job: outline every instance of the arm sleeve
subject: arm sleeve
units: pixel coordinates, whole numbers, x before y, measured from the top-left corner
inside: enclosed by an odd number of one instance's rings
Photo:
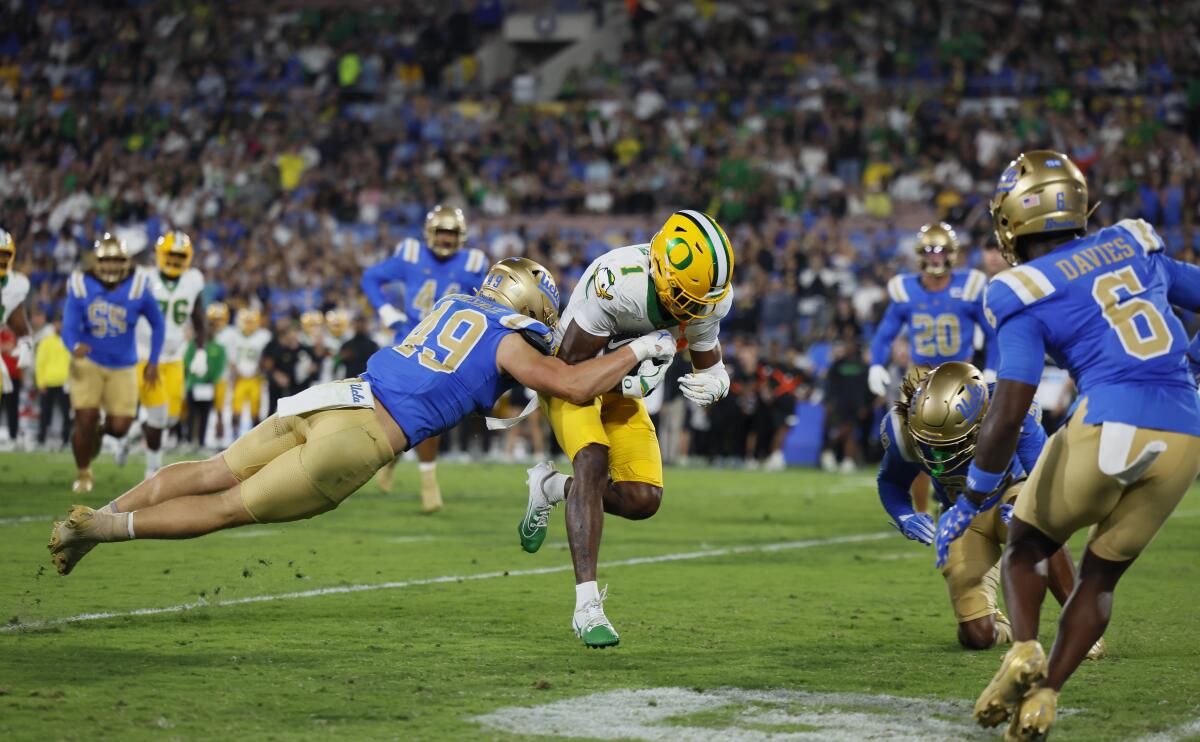
[[[986,319],[983,294],[981,293],[979,300],[972,304],[973,316],[983,333],[984,337],[985,368],[994,370],[998,368],[1000,361],[997,333]]]
[[[1032,471],[1047,441],[1047,437],[1041,422],[1041,408],[1035,400],[1026,417],[1017,444],[1016,454],[1026,474]]]
[[[883,507],[897,523],[902,516],[910,515],[914,513],[909,489],[921,470],[916,465],[903,459],[895,445],[891,445],[886,450],[877,476],[878,494]]]
[[[718,304],[711,315],[687,324],[683,331],[690,349],[698,351],[709,351],[716,347],[719,341],[720,322],[728,313],[732,306],[732,290],[729,295]]]
[[[165,322],[159,306],[151,293],[148,289],[143,295],[141,301],[141,312],[150,323],[152,332],[151,339],[151,345],[148,363],[157,364],[165,339]]]
[[[68,294],[64,309],[62,338],[65,346],[69,352],[73,351],[76,345],[81,342],[83,327],[82,327],[84,300]]]
[[[1044,327],[1038,319],[1025,312],[1014,316],[1002,324],[997,332],[997,345],[1001,360],[996,378],[1021,382],[1035,386],[1039,384],[1044,367],[1045,349]]]
[[[891,348],[892,344],[899,333],[905,321],[904,305],[894,301],[889,304],[872,340],[870,355],[870,362],[874,365],[886,365],[890,362]]]
[[[224,374],[227,362],[226,352],[223,346],[218,343],[210,343],[209,347],[213,349],[209,353],[209,368],[205,380],[210,383],[216,383],[220,381]]]
[[[402,257],[397,256],[389,258],[367,269],[361,278],[360,287],[370,302],[373,308],[377,310],[382,306],[390,303],[383,292],[383,286],[388,283],[403,280],[406,274],[405,263]]]
[[[1162,255],[1158,255],[1171,283],[1168,292],[1168,301],[1174,306],[1191,311],[1200,311],[1200,267],[1178,261]]]

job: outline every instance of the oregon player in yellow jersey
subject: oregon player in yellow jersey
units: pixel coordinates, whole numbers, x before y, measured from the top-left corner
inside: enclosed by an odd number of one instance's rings
[[[150,326],[143,320],[137,326],[139,394],[145,420],[143,428],[147,448],[144,475],[147,479],[161,466],[164,431],[176,424],[181,416],[185,395],[185,372],[183,360],[188,338],[188,324],[198,346],[202,348],[207,341],[201,295],[206,282],[200,271],[191,266],[195,252],[190,237],[182,231],[172,230],[161,236],[155,244],[155,269],[145,269],[153,297],[158,303],[166,324],[166,331],[157,381],[149,383],[143,376],[150,345]],[[202,376],[207,370],[205,354],[197,354],[193,359],[192,372]],[[118,447],[118,463],[124,463],[126,452],[123,439]]]
[[[248,411],[253,424],[257,425],[261,419],[261,404],[264,380],[261,365],[264,350],[271,339],[271,332],[261,326],[261,314],[257,309],[243,308],[238,311],[236,319],[238,331],[232,338],[232,353],[227,355],[231,371],[232,389],[232,426],[234,438],[240,433],[242,413]]]
[[[622,247],[605,254],[589,265],[571,296],[556,334],[562,339],[558,356],[572,364],[591,358],[651,329],[669,329],[690,352],[693,371],[680,379],[682,395],[701,406],[711,405],[729,392],[729,382],[718,337],[721,321],[732,305],[731,282],[734,258],[727,236],[712,218],[699,211],[685,210],[673,213],[649,244]],[[540,464],[529,471],[529,498],[526,514],[519,525],[520,542],[525,551],[535,552],[544,540],[548,515],[554,505],[566,498],[568,535],[576,577],[576,601],[571,627],[588,647],[615,646],[620,638],[605,615],[596,581],[596,563],[605,512],[631,519],[646,519],[657,512],[663,492],[661,455],[655,429],[643,400],[666,374],[666,369],[645,364],[624,381],[620,390],[607,393],[583,405],[544,397],[541,402],[559,443],[573,463],[574,478],[556,472],[551,463]]]
[[[18,338],[14,354],[19,368],[31,368],[33,361],[33,344],[25,312],[24,303],[29,291],[30,285],[28,278],[21,273],[13,269],[16,255],[16,246],[11,234],[0,228],[0,325],[7,324]],[[12,390],[12,382],[8,375],[7,367],[0,361],[0,396]]]

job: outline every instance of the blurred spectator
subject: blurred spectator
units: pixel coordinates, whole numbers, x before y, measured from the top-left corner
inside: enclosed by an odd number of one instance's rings
[[[377,351],[379,347],[370,336],[367,322],[364,316],[356,316],[353,321],[353,335],[341,348],[338,355],[340,361],[344,368],[344,373],[347,378],[353,378],[361,376],[366,370],[367,361],[371,355]]]
[[[826,447],[822,454],[822,466],[827,470],[854,471],[861,462],[862,452],[867,440],[867,431],[871,418],[871,397],[866,383],[867,369],[861,345],[852,340],[837,343],[834,347],[832,364],[829,369],[825,384]]]

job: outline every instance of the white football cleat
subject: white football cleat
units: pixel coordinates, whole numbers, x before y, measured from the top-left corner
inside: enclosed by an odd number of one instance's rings
[[[572,627],[577,637],[581,638],[586,646],[590,648],[604,648],[617,645],[620,639],[619,635],[607,618],[603,610],[603,602],[607,596],[607,585],[598,596],[573,613]]]
[[[526,512],[519,524],[518,531],[522,548],[529,553],[534,553],[539,550],[546,537],[549,513],[559,502],[551,500],[544,490],[544,483],[558,473],[554,462],[542,462],[527,470],[528,499]]]

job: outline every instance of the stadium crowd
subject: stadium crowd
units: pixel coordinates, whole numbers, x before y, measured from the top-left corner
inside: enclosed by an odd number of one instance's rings
[[[887,279],[904,269],[921,219],[943,218],[956,226],[969,246],[968,259],[992,274],[1002,267],[989,239],[986,201],[1008,156],[1033,145],[1063,150],[1088,172],[1100,224],[1138,215],[1160,227],[1173,254],[1194,262],[1200,201],[1200,8],[1190,3],[1024,3],[967,8],[957,3],[679,3],[657,16],[633,1],[631,34],[616,63],[600,59],[570,74],[554,101],[527,100],[527,69],[489,84],[474,51],[500,28],[506,10],[502,2],[413,3],[386,10],[273,10],[266,4],[129,2],[116,14],[109,3],[13,1],[0,6],[0,224],[18,244],[16,267],[32,279],[29,312],[41,337],[61,314],[66,277],[101,231],[117,228],[135,250],[151,243],[168,226],[191,233],[208,286],[204,300],[262,308],[279,331],[305,311],[342,308],[363,316],[358,277],[405,236],[418,236],[426,209],[440,201],[462,204],[472,225],[471,242],[494,258],[523,253],[551,267],[568,290],[590,260],[611,246],[646,240],[665,213],[682,205],[709,211],[728,229],[737,253],[736,306],[727,324],[735,387],[709,418],[669,398],[664,413],[680,421],[672,455],[767,461],[777,452],[796,401],[838,396],[838,408],[861,410],[860,442],[868,443],[873,399],[865,391],[864,347],[883,309]],[[61,381],[50,371],[25,385],[43,390],[43,420],[61,403]],[[15,434],[18,405],[12,401],[7,426]]]

